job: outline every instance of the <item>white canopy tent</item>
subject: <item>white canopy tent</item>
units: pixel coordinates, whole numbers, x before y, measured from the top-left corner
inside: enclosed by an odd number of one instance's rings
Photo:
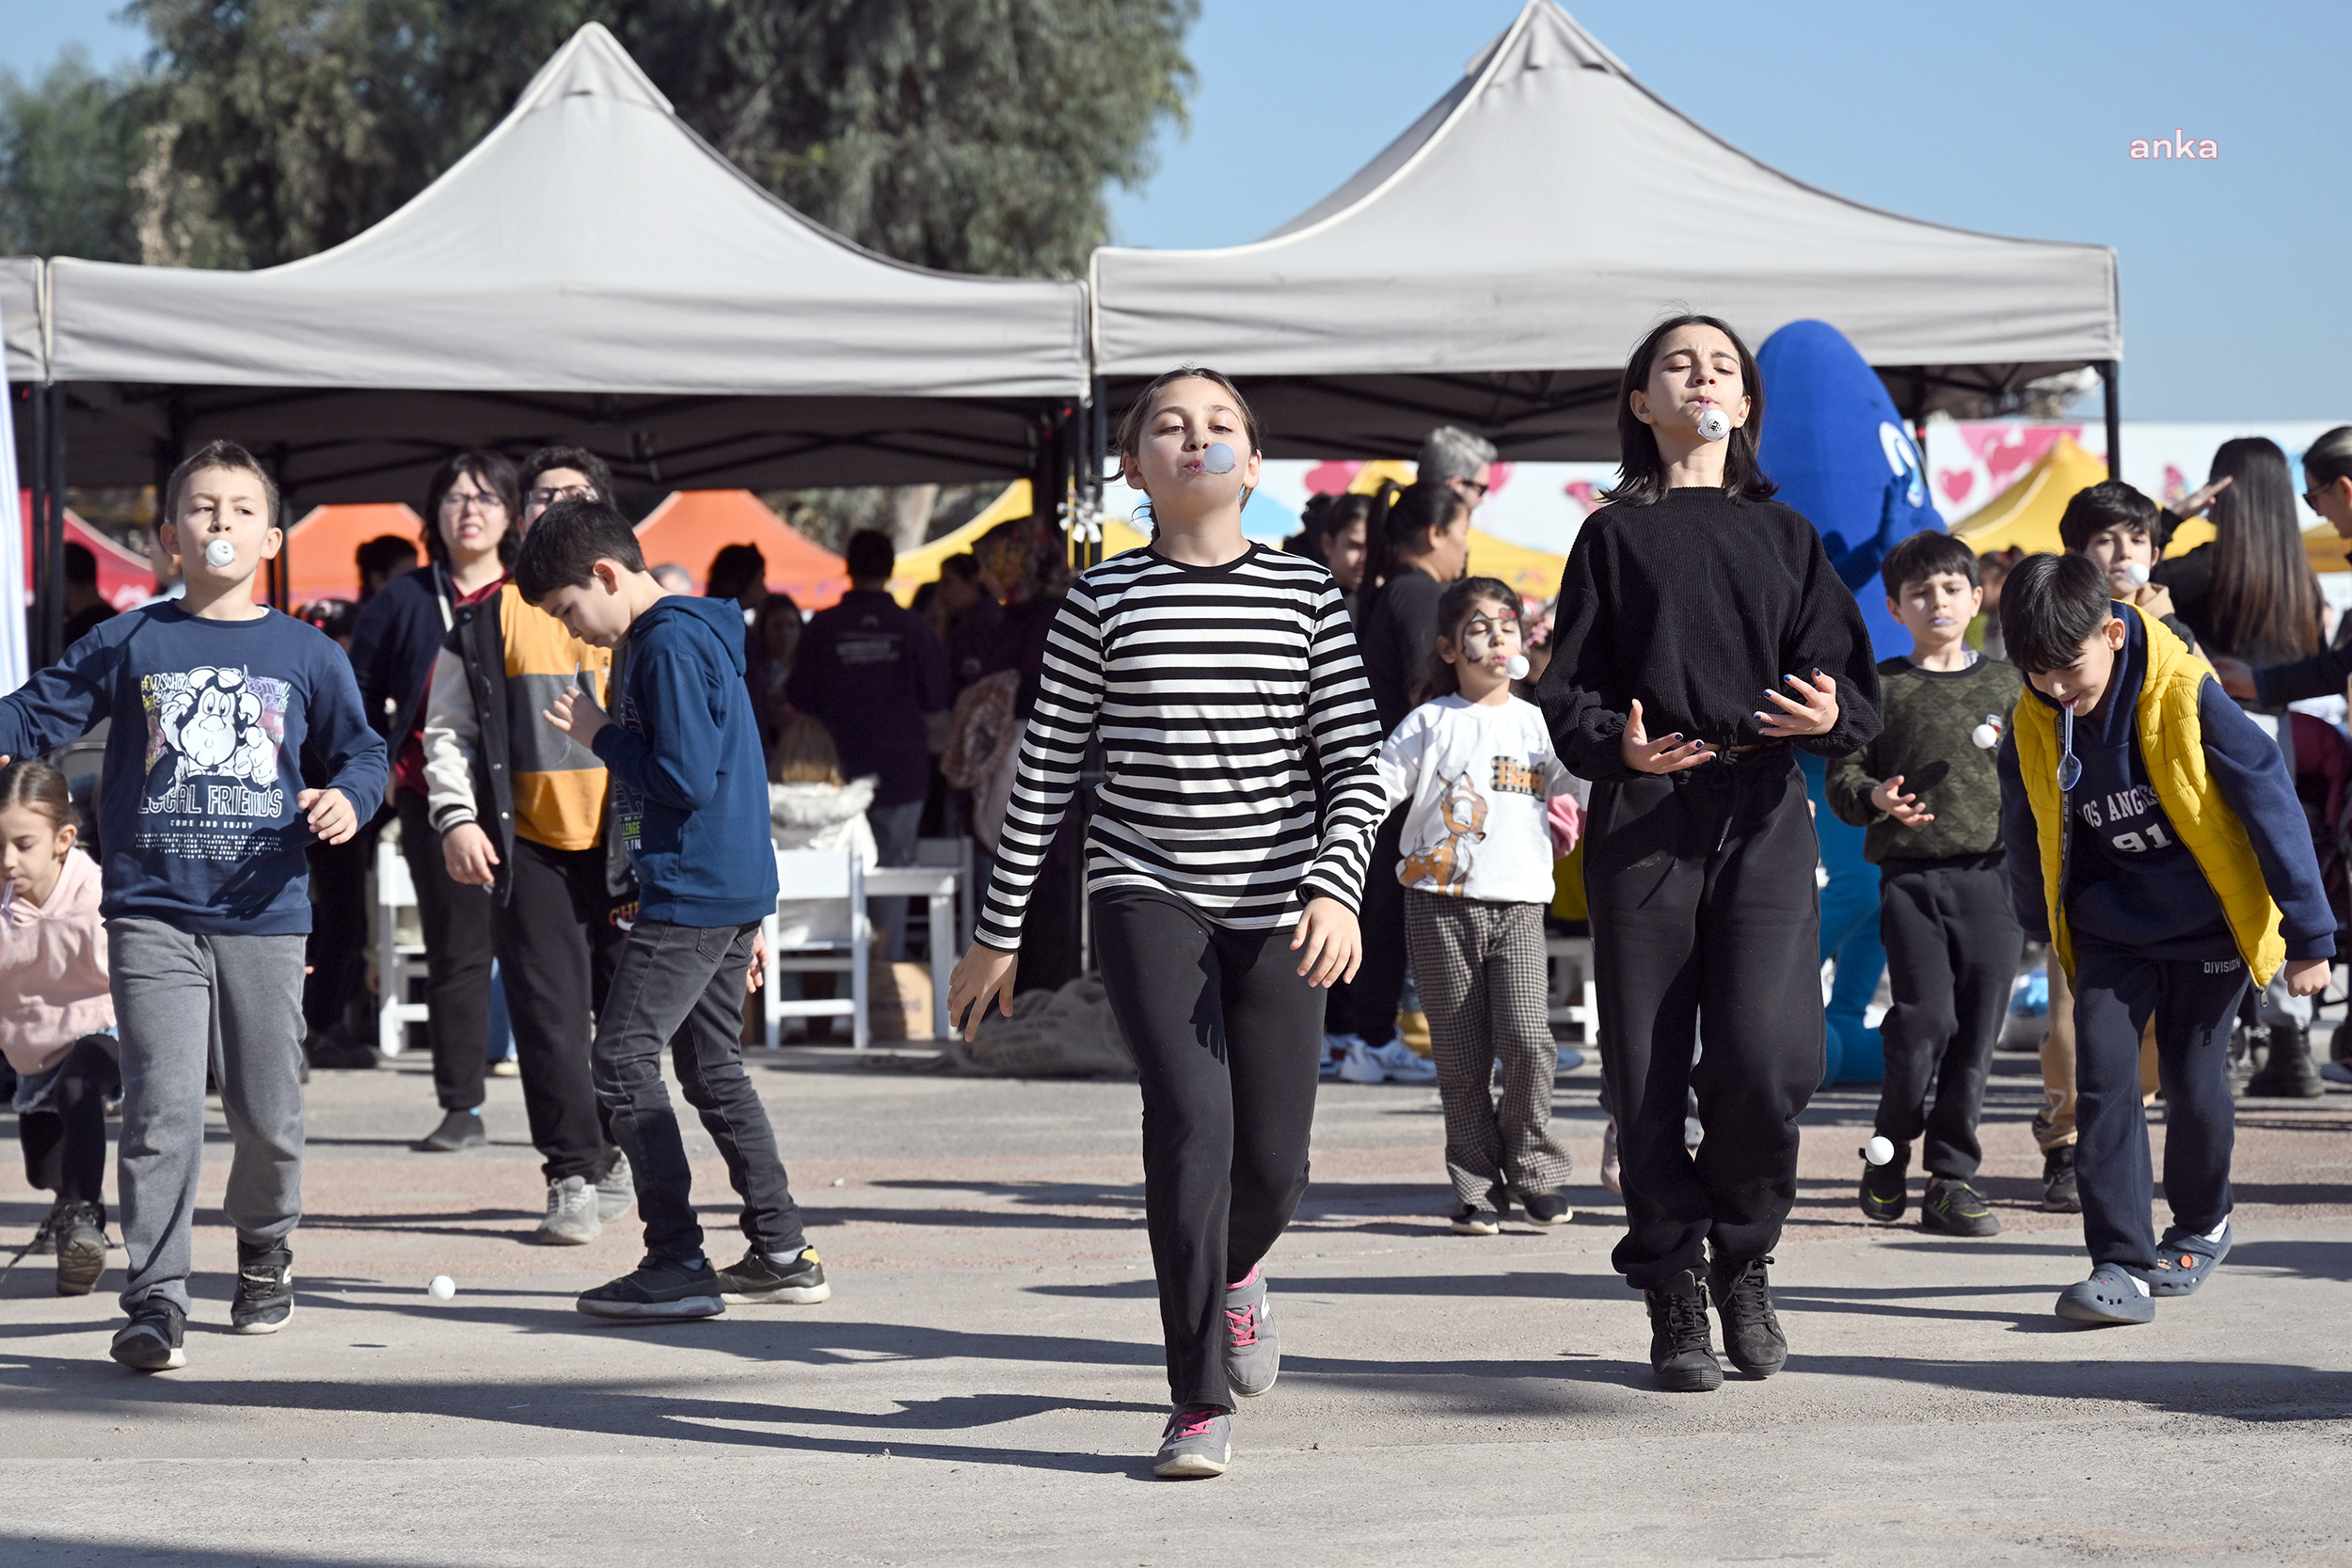
[[[1103,248],[1093,263],[1097,373],[1115,378],[1144,377],[1190,360],[1241,376],[1279,455],[1408,455],[1431,424],[1451,420],[1489,434],[1511,458],[1565,460],[1613,457],[1613,383],[1627,353],[1658,317],[1679,305],[1727,319],[1755,343],[1788,321],[1816,317],[1836,325],[1881,372],[1904,413],[1991,411],[2029,380],[2121,356],[2116,263],[2111,248],[1996,237],[1912,220],[1846,200],[1789,178],[1712,135],[1651,93],[1552,0],[1533,0],[1446,96],[1346,183],[1277,232],[1250,245],[1193,252]]]
[[[950,276],[899,263],[853,245],[763,192],[692,132],[606,29],[590,24],[556,53],[499,127],[410,202],[363,234],[303,261],[244,274],[56,260],[47,264],[40,374],[65,387],[70,473],[75,484],[151,483],[193,445],[220,435],[250,443],[304,503],[406,495],[453,449],[571,441],[601,451],[626,482],[670,486],[823,484],[1017,476],[1030,472],[1056,411],[1089,388],[1083,288],[1077,282]]]

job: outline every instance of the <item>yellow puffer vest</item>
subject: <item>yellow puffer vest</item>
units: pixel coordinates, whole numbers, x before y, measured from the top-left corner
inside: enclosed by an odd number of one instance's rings
[[[2256,987],[2265,986],[2285,960],[2280,911],[2270,895],[2246,830],[2209,778],[2201,739],[2198,697],[2212,670],[2165,626],[2132,606],[2142,626],[2149,662],[2137,707],[2138,749],[2166,817],[2214,891]],[[2034,812],[2049,927],[2067,974],[2076,966],[2061,900],[2069,824],[2055,775],[2059,757],[2058,713],[2029,689],[2017,700],[2011,722],[2023,781]]]

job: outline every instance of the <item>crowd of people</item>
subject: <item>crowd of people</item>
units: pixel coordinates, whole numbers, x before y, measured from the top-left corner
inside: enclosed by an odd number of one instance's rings
[[[1976,1180],[1989,1062],[2021,970],[2048,962],[2044,1206],[2082,1213],[2092,1272],[2058,1299],[2062,1317],[2131,1323],[2201,1285],[2229,1251],[2233,1093],[2320,1093],[2307,1031],[2344,917],[2342,790],[2310,811],[2297,779],[2352,779],[2352,743],[2308,698],[2342,700],[2352,664],[2303,553],[2286,456],[2267,441],[2227,443],[2208,486],[2169,514],[2117,480],[2073,498],[2058,555],[1979,558],[1942,532],[1902,540],[1880,572],[1910,651],[1882,659],[1810,520],[1778,501],[1756,455],[1764,392],[1750,351],[1723,321],[1682,314],[1636,346],[1618,388],[1619,482],[1581,529],[1553,604],[1469,572],[1470,518],[1492,484],[1495,446],[1452,426],[1430,433],[1412,484],[1316,499],[1283,549],[1243,535],[1264,441],[1241,388],[1199,367],[1157,377],[1126,408],[1114,451],[1152,542],[1074,576],[1051,518],[1000,524],[901,607],[889,535],[847,541],[848,593],[813,616],[768,586],[756,549],[721,551],[704,586],[644,555],[600,458],[580,448],[454,454],[431,478],[422,540],[363,546],[358,610],[283,617],[256,599],[256,576],[281,541],[266,469],[226,441],[191,454],[159,495],[158,601],[119,616],[78,599],[68,655],[0,704],[0,1023],[28,1177],[56,1198],[43,1233],[61,1293],[88,1293],[104,1272],[107,1101],[120,1097],[118,1203],[129,1266],[114,1357],[146,1371],[183,1365],[192,1205],[209,1086],[230,1125],[237,1332],[273,1333],[292,1317],[307,1070],[375,1066],[363,892],[380,835],[394,832],[418,898],[437,1121],[421,1155],[482,1146],[486,1077],[507,1034],[546,1191],[539,1242],[583,1244],[635,1206],[646,1241],[641,1266],[577,1299],[594,1316],[662,1321],[830,1295],[741,1051],[769,916],[787,945],[837,939],[847,911],[777,885],[773,847],[909,864],[927,835],[970,836],[984,891],[947,1007],[967,1036],[1022,990],[1064,985],[1090,957],[1141,1080],[1146,1207],[1171,1389],[1157,1473],[1221,1474],[1238,1402],[1274,1386],[1280,1357],[1265,1261],[1303,1196],[1318,1080],[1436,1084],[1455,1233],[1566,1222],[1572,1168],[1549,1120],[1563,1055],[1549,1021],[1549,956],[1569,856],[1599,996],[1606,1184],[1626,1202],[1614,1266],[1645,1299],[1660,1386],[1694,1391],[1778,1371],[1788,1354],[1768,1273],[1794,1196],[1800,1119],[1824,1071],[1817,834],[1799,752],[1823,760],[1829,809],[1867,832],[1889,966],[1884,1082],[1857,1197],[1871,1221],[1901,1219],[1916,1147],[1924,1227],[1961,1238],[1999,1229]],[[710,1260],[661,1064],[664,1052],[740,1196],[741,1260]],[[2308,504],[2352,536],[2352,426],[2304,454]],[[108,720],[103,773],[85,802],[48,758]],[[2162,1093],[2170,1227],[2154,1232],[2144,1103]],[[2168,561],[2170,528],[2209,505],[2216,542]],[[877,902],[878,954],[905,951],[909,911]]]

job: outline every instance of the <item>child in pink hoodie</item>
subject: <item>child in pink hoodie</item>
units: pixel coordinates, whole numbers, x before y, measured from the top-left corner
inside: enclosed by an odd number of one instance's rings
[[[20,1077],[14,1099],[28,1182],[58,1194],[43,1231],[56,1249],[59,1295],[87,1294],[103,1271],[107,1244],[102,1192],[106,1152],[104,1098],[119,1083],[100,868],[87,853],[75,852],[78,825],[63,774],[45,763],[26,758],[0,768],[0,1052]]]

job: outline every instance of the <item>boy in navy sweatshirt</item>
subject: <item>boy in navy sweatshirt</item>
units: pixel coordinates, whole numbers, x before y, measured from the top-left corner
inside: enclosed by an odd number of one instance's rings
[[[2076,1169],[2092,1275],[2058,1296],[2058,1316],[2090,1323],[2149,1323],[2157,1297],[2194,1291],[2229,1252],[2233,1113],[2226,1071],[2227,1041],[2249,980],[2258,988],[2282,973],[2294,995],[2315,995],[2328,980],[2335,931],[2306,821],[2278,747],[2225,695],[2209,667],[2145,610],[2111,601],[2108,576],[2084,555],[2029,557],[2006,580],[2000,612],[2008,654],[2028,679],[2000,752],[2004,839],[2014,910],[2029,935],[2048,941],[2074,980],[2077,1057]],[[2151,1227],[2152,1173],[2137,1069],[2141,1035],[2152,1016],[2167,1111],[2165,1189],[2174,1222],[2159,1242]]]
[[[823,1301],[830,1293],[817,1252],[808,1246],[769,1119],[740,1059],[743,998],[765,973],[757,934],[779,896],[769,828],[766,771],[745,682],[742,623],[735,602],[673,594],[649,574],[629,523],[607,502],[580,499],[550,506],[528,535],[513,568],[519,592],[593,646],[616,646],[616,713],[609,719],[586,689],[566,689],[545,718],[606,763],[640,886],[639,909],[599,1017],[592,1059],[595,1086],[633,1170],[648,1251],[637,1271],[580,1295],[577,1306],[590,1315],[643,1321],[716,1316],[727,1303]],[[751,1250],[733,1269],[711,1268],[691,1201],[691,1171],[659,1065],[666,1042],[684,1094],[718,1147],[744,1205],[741,1221]]]
[[[253,578],[281,546],[275,484],[243,448],[216,440],[182,463],[165,486],[159,547],[179,561],[186,593],[105,621],[0,705],[0,759],[49,752],[111,719],[99,806],[108,941],[124,1089],[119,1181],[129,1278],[119,1299],[131,1321],[112,1340],[113,1358],[141,1371],[181,1368],[208,1069],[215,1060],[234,1151],[224,1208],[238,1235],[239,1276],[230,1320],[239,1334],[273,1334],[288,1321],[293,1304],[291,1234],[300,1219],[302,992],[310,920],[306,847],[347,842],[381,805],[389,767],[384,744],[366,721],[348,657],[324,633],[253,600]],[[306,788],[305,763],[325,784]]]

